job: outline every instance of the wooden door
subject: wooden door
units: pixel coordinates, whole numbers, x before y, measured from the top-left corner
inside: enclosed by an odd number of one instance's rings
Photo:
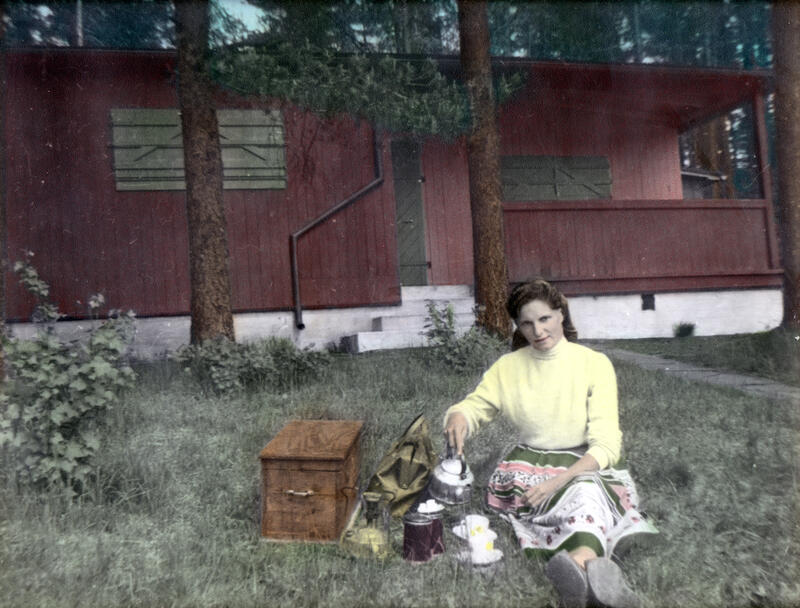
[[[424,212],[421,183],[422,179],[420,163],[420,144],[412,141],[394,141],[392,145],[392,161],[396,207],[396,220],[399,266],[399,276],[401,285],[426,285],[428,265],[425,242]]]

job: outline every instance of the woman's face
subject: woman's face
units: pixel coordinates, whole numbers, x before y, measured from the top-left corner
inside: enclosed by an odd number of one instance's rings
[[[540,300],[534,300],[522,306],[516,321],[518,328],[531,345],[538,351],[548,351],[559,342],[564,335],[563,326],[563,313],[558,309],[552,309],[547,302]]]

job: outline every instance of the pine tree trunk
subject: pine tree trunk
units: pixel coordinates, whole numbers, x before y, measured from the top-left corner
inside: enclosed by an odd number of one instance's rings
[[[473,231],[473,244],[475,279],[475,298],[479,308],[477,321],[484,328],[503,337],[510,336],[510,322],[505,309],[508,286],[504,241],[499,160],[499,137],[496,119],[496,110],[491,75],[487,5],[484,1],[458,0],[461,64],[467,86],[472,117],[472,125],[467,141],[470,197]]]
[[[183,138],[188,226],[191,294],[191,340],[192,344],[218,337],[234,339],[228,260],[227,231],[222,188],[222,166],[217,119],[211,97],[210,83],[206,63],[209,18],[207,2],[184,1],[175,2],[175,13],[178,56],[178,90]]]
[[[797,330],[800,326],[800,3],[790,2],[777,2],[772,5],[773,46],[776,89],[775,104],[777,160],[782,261],[785,273],[784,288],[784,313],[783,326]]]
[[[395,45],[398,53],[403,53],[407,54],[411,52],[411,41],[409,37],[409,13],[408,0],[399,0],[394,5],[394,9],[392,12],[393,18]]]
[[[5,0],[0,0],[0,335],[5,335],[6,299],[5,281],[6,261],[6,208],[5,143],[6,83],[5,42]],[[5,379],[4,353],[0,342],[0,383]]]

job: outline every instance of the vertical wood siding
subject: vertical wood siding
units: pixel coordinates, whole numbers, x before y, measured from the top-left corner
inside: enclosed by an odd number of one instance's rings
[[[513,282],[540,275],[563,283],[571,293],[602,293],[622,291],[711,288],[780,285],[779,271],[769,257],[770,201],[682,201],[677,129],[673,125],[616,114],[611,100],[593,102],[590,90],[581,109],[560,106],[529,89],[502,108],[499,117],[502,155],[607,156],[611,170],[611,200],[510,203],[504,204],[504,226],[509,277]],[[425,143],[422,168],[426,176],[424,194],[428,223],[432,284],[472,282],[472,247],[467,172],[462,141],[453,144]]]
[[[60,309],[72,317],[85,314],[88,295],[102,291],[111,307],[132,308],[141,316],[189,313],[188,245],[184,192],[116,192],[112,165],[110,108],[177,108],[172,55],[164,52],[69,51],[7,51],[8,75],[6,137],[8,255],[12,264],[29,248]],[[608,156],[613,181],[610,200],[505,204],[505,227],[510,277],[513,281],[544,273],[573,293],[779,285],[780,279],[768,240],[772,233],[769,201],[683,201],[675,125],[617,113],[612,99],[587,89],[578,106],[562,102],[557,92],[546,97],[531,85],[500,110],[501,152],[506,155]],[[348,118],[323,119],[288,105],[280,107],[284,117],[288,181],[286,190],[225,190],[233,303],[235,311],[291,309],[290,235],[374,179],[371,128]],[[384,184],[300,239],[298,253],[301,296],[304,307],[332,307],[395,303],[400,300],[390,145],[386,140],[382,148]],[[473,252],[465,141],[444,142],[433,139],[422,142],[423,195],[430,284],[472,284]],[[7,272],[7,317],[26,320],[34,304]],[[263,108],[258,101],[220,93],[216,101],[219,108]]]
[[[504,206],[510,280],[517,281],[539,275],[570,283],[572,293],[590,293],[598,289],[607,291],[670,288],[760,286],[773,285],[779,271],[769,265],[769,247],[766,239],[768,208],[763,200],[747,201],[638,201],[547,202]]]
[[[585,111],[573,114],[545,102],[527,98],[522,94],[500,111],[501,155],[605,156],[609,158],[612,180],[612,200],[659,199],[679,199],[682,195],[678,150],[677,132],[668,126],[651,123],[630,123],[619,117]],[[466,153],[463,140],[453,143],[426,140],[423,150],[423,172],[425,176],[423,195],[426,213],[428,250],[431,263],[430,280],[432,284],[472,284],[473,258]],[[525,249],[523,239],[537,239],[538,235],[528,232],[522,233],[514,220],[505,219],[505,236],[509,252],[509,270],[531,263],[527,254],[520,258],[514,257],[540,248]],[[587,226],[579,223],[575,226],[577,233],[559,229],[557,243],[563,246],[576,239],[595,239],[587,243],[589,253],[602,254],[609,246],[604,234],[589,233]],[[558,260],[557,266],[567,263],[576,268],[579,263],[574,246],[564,249],[565,261]],[[610,269],[610,262],[598,262]]]
[[[7,129],[8,255],[13,264],[27,248],[35,252],[34,263],[51,288],[56,304],[69,316],[83,316],[89,294],[103,292],[110,307],[131,308],[140,315],[187,314],[189,305],[188,246],[184,192],[116,192],[111,157],[110,109],[117,107],[177,108],[172,60],[170,54],[109,52],[8,53]],[[286,190],[225,191],[233,303],[235,311],[287,309],[292,306],[289,259],[289,235],[373,179],[372,133],[369,127],[347,118],[326,120],[293,108],[284,108],[289,185]],[[389,181],[299,241],[301,291],[304,306],[315,307],[392,303],[399,300],[393,233],[393,198]],[[8,272],[8,318],[26,320],[34,304]],[[260,107],[257,102],[220,94],[217,107]],[[388,154],[383,151],[384,167],[390,167]]]

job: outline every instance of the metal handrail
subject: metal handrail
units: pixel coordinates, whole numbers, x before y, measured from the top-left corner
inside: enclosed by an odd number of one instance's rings
[[[334,206],[298,230],[292,233],[290,237],[290,260],[292,276],[292,289],[294,304],[295,325],[299,329],[305,328],[302,317],[302,307],[300,293],[299,274],[297,256],[297,250],[299,238],[307,233],[382,184],[384,179],[381,155],[379,148],[377,129],[373,128],[373,145],[374,179],[365,186],[350,196]]]

